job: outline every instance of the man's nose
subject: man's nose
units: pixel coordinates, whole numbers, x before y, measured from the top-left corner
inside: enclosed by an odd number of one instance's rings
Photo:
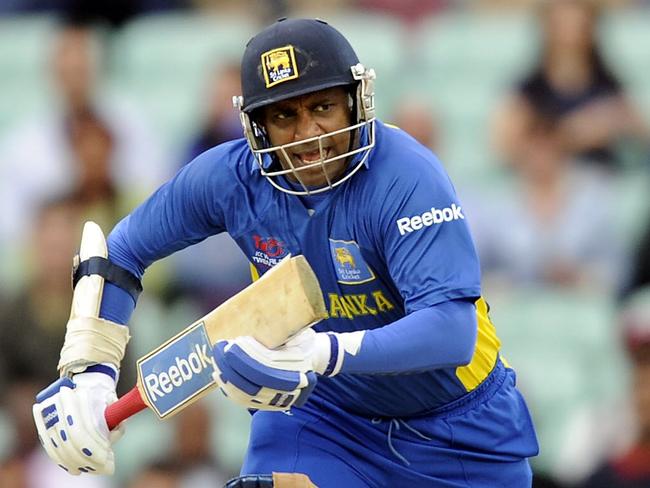
[[[321,127],[317,123],[313,115],[308,111],[300,111],[297,116],[297,122],[295,134],[295,139],[296,141],[318,136],[324,133]]]

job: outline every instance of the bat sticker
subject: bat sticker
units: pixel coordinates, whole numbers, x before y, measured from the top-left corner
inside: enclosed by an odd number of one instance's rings
[[[160,418],[165,418],[198,396],[205,390],[213,385],[212,375],[214,371],[214,364],[211,352],[211,345],[206,331],[204,322],[200,322],[173,338],[138,361],[138,368],[139,376],[142,380],[142,388],[146,396],[147,402]]]

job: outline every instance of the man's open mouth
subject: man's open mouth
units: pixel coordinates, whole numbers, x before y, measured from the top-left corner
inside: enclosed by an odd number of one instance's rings
[[[319,162],[321,159],[321,152],[318,148],[313,150],[307,151],[302,151],[299,153],[296,152],[292,155],[295,163],[302,166]],[[331,150],[330,148],[323,148],[322,157],[323,160],[328,158],[330,154]]]

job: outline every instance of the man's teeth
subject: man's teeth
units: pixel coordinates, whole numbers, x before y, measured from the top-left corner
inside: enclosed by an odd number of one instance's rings
[[[307,161],[312,162],[320,159],[321,158],[320,151],[316,150],[317,151],[313,151],[305,153],[299,154],[298,157],[303,161]],[[324,151],[324,154],[326,154],[326,151]]]

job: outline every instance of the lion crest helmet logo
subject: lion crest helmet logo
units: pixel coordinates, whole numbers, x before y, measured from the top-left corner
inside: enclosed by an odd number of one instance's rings
[[[268,88],[289,80],[297,78],[299,75],[295,55],[294,46],[288,45],[265,52],[261,56],[261,63],[267,89]]]

